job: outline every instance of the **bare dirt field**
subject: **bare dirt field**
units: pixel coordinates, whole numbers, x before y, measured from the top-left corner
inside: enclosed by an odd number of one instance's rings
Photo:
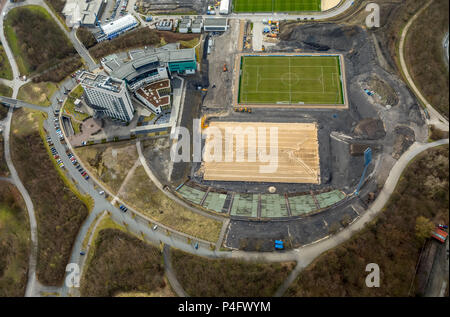
[[[77,148],[76,151],[82,160],[84,162],[88,163],[86,167],[97,175],[102,182],[108,187],[111,192],[116,194],[129,171],[138,158],[137,152],[135,144],[124,143],[119,145],[108,144],[92,146]]]
[[[320,183],[320,175],[317,130],[317,125],[313,123],[293,123],[231,122],[212,122],[209,127],[220,129],[223,137],[230,128],[237,132],[241,127],[243,131],[249,128],[257,133],[258,128],[265,128],[265,142],[260,145],[259,135],[255,140],[254,148],[244,133],[241,134],[244,142],[239,143],[236,133],[236,143],[231,149],[227,149],[226,142],[219,141],[224,156],[220,155],[223,159],[219,162],[210,160],[220,159],[215,151],[207,152],[207,149],[213,149],[216,144],[214,134],[206,132],[208,136],[205,143],[204,166],[204,179],[209,180],[236,181],[274,182],[297,183]],[[259,166],[268,166],[269,162],[263,162],[260,158],[261,153],[271,153],[276,145],[278,152],[275,157],[276,168],[270,170]],[[278,133],[275,145],[270,141],[272,128],[277,129]],[[236,153],[243,153],[243,162],[236,157]],[[226,159],[227,154],[232,154],[231,161]],[[254,154],[255,160],[251,159]]]

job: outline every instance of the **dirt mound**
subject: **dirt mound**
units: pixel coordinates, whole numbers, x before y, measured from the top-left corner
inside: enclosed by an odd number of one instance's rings
[[[283,42],[290,42],[285,44],[296,45],[299,49],[326,51],[332,48],[339,51],[349,51],[356,46],[360,36],[358,36],[363,34],[363,30],[359,27],[355,26],[343,26],[327,23],[321,23],[319,24],[290,26],[286,26],[286,31],[281,35],[282,42],[279,44],[283,45]]]
[[[375,140],[383,138],[386,134],[382,120],[378,119],[371,118],[367,118],[357,122],[359,123],[355,126],[354,133],[358,136],[360,136],[366,138],[370,140]]]
[[[393,151],[392,156],[393,158],[398,159],[415,141],[415,136],[414,132],[411,128],[404,126],[397,126],[395,129],[395,139]]]

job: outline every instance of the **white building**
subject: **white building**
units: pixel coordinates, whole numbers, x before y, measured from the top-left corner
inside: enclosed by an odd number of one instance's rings
[[[67,26],[72,27],[78,25],[91,27],[95,26],[96,23],[102,14],[108,0],[67,0],[62,12],[66,18],[66,22]]]
[[[228,28],[228,22],[227,18],[205,18],[203,24],[203,28],[205,32],[225,32]]]
[[[111,39],[116,37],[125,32],[134,28],[138,25],[138,21],[135,18],[135,17],[130,14],[128,14],[112,22],[106,23],[108,24],[101,25],[101,28],[103,32],[108,39]]]
[[[198,17],[193,21],[191,29],[192,33],[201,33],[202,31],[203,23],[203,19],[200,17]]]
[[[219,10],[219,14],[221,14],[225,15],[229,14],[229,0],[221,0]]]
[[[80,75],[79,80],[84,90],[88,105],[98,113],[122,122],[128,122],[132,120],[134,115],[134,109],[124,81],[100,74],[93,74],[88,72],[84,72]]]

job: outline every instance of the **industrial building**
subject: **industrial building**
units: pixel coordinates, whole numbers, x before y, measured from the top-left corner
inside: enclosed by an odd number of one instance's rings
[[[172,29],[173,24],[172,21],[163,20],[156,23],[156,25],[155,25],[157,30],[167,31],[171,31]]]
[[[179,32],[182,33],[188,33],[189,29],[191,28],[192,22],[190,18],[188,17],[183,17],[180,22],[179,25]]]
[[[170,107],[170,97],[166,98],[163,93],[170,89],[170,85],[162,87],[154,87],[154,83],[164,83],[170,79],[172,73],[185,74],[191,74],[196,72],[197,65],[195,49],[180,49],[178,43],[172,43],[159,48],[151,48],[147,47],[143,49],[133,50],[126,53],[118,53],[102,58],[101,63],[104,69],[112,78],[116,78],[123,81],[128,89],[136,98],[139,101],[150,110],[157,114],[169,107]]]
[[[202,31],[203,24],[203,20],[201,16],[199,16],[192,22],[192,26],[191,29],[192,33],[201,33]]]
[[[228,19],[226,18],[205,18],[203,28],[205,32],[225,32],[228,28]]]
[[[228,0],[221,0],[219,10],[219,14],[225,15],[229,14],[230,1]]]
[[[83,72],[78,79],[84,89],[84,94],[87,105],[93,109],[99,117],[105,116],[124,123],[131,121],[134,115],[134,109],[124,81],[100,74],[95,74],[88,72]]]
[[[78,25],[83,26],[89,27],[93,27],[98,23],[98,18],[102,15],[107,2],[107,0],[67,0],[62,12],[66,19],[66,25],[69,27],[73,27]]]
[[[197,66],[195,51],[194,49],[179,49],[179,44],[169,44],[159,48],[146,48],[132,51],[121,56],[117,54],[102,59],[101,63],[104,68],[111,76],[125,81],[130,91],[135,91],[144,85],[152,82],[168,78],[170,73],[189,74],[195,73]]]
[[[134,28],[138,25],[138,21],[130,14],[128,14],[112,22],[105,24],[100,27],[105,38],[108,39],[112,39],[116,37],[125,32]]]

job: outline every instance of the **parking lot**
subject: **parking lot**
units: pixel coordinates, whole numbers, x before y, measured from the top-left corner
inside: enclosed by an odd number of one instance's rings
[[[103,24],[113,21],[127,14],[128,10],[127,11],[128,1],[130,0],[109,0],[107,3],[103,13],[101,17],[100,23]]]

